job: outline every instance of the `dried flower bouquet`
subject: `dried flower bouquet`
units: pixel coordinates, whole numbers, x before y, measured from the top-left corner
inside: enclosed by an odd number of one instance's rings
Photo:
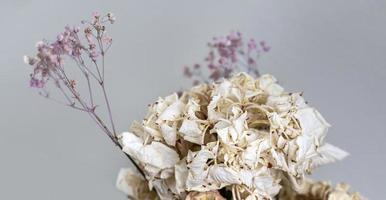
[[[116,186],[131,199],[185,199],[189,200],[208,199],[241,199],[252,200],[275,199],[300,199],[357,200],[364,199],[357,193],[349,194],[347,185],[339,184],[335,187],[326,182],[314,182],[306,177],[318,166],[337,161],[347,156],[346,152],[324,141],[329,125],[315,108],[308,105],[300,93],[286,92],[273,76],[268,74],[260,75],[257,66],[257,60],[262,53],[268,52],[270,48],[264,41],[258,43],[251,39],[245,45],[241,34],[235,31],[224,37],[214,38],[213,42],[209,43],[210,51],[205,61],[205,65],[196,64],[192,67],[184,67],[184,75],[193,81],[194,87],[159,99],[149,106],[148,115],[140,122],[134,122],[129,132],[117,133],[115,127],[109,99],[106,91],[104,71],[106,54],[111,46],[113,40],[106,34],[107,25],[114,23],[115,19],[112,13],[103,16],[98,13],[94,13],[91,21],[82,21],[83,28],[67,26],[54,42],[42,41],[37,44],[37,55],[32,57],[24,56],[25,62],[33,66],[30,82],[31,87],[37,88],[40,95],[87,114],[125,154],[131,161],[135,168],[125,168],[120,171]],[[66,62],[72,62],[84,79],[75,81],[70,74],[71,68]],[[51,94],[49,89],[55,89],[62,97],[63,101]],[[98,104],[96,96],[98,92],[102,94],[104,104]],[[100,116],[100,112],[105,107],[107,120]],[[86,88],[86,94],[81,93],[80,84]]]

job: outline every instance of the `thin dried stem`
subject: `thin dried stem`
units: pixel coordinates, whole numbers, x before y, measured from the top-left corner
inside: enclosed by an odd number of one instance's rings
[[[67,26],[63,32],[59,34],[56,41],[51,43],[44,41],[38,42],[37,47],[37,53],[35,57],[24,56],[25,62],[34,67],[31,77],[30,83],[31,87],[35,87],[41,90],[39,95],[79,111],[86,112],[89,116],[97,125],[112,141],[117,146],[122,150],[122,147],[117,136],[117,132],[115,128],[110,102],[105,85],[105,53],[111,46],[112,39],[106,36],[105,25],[108,22],[113,23],[115,18],[110,15],[106,20],[95,14],[91,22],[81,22],[88,27],[83,28],[84,36],[84,42],[80,39],[79,34],[80,28]],[[65,56],[71,58],[84,77],[84,81],[87,85],[87,94],[83,96],[77,89],[77,82],[69,77],[63,65]],[[111,127],[107,126],[103,118],[97,114],[96,107],[97,109],[95,93],[100,91],[103,95],[103,101],[105,102],[109,120]],[[65,102],[62,102],[51,97],[45,87],[47,82],[53,83],[59,94],[63,95]],[[146,180],[146,175],[138,164],[126,153],[125,154]],[[93,85],[98,85],[97,89],[93,88]],[[93,84],[95,80],[98,84]],[[101,62],[101,66],[97,65]]]
[[[102,84],[101,85],[103,92],[104,97],[108,111],[108,113],[110,120],[111,125],[113,130],[113,134],[115,138],[117,137],[114,123],[112,115],[112,113],[109,101],[105,88],[104,83]]]

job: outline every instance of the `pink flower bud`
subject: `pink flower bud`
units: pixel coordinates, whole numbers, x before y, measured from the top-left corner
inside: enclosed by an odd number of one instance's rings
[[[254,39],[250,39],[248,43],[248,49],[249,51],[256,50],[257,46],[257,45]]]
[[[100,17],[100,13],[98,11],[94,11],[92,14],[93,18],[99,18]]]
[[[268,52],[270,49],[270,47],[266,45],[265,41],[261,41],[260,43],[260,47],[261,46],[263,51],[266,52]]]

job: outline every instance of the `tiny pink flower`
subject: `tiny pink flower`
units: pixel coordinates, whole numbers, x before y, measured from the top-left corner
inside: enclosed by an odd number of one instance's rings
[[[115,22],[116,18],[115,18],[113,13],[108,13],[107,16],[110,23],[113,24]]]
[[[188,78],[192,77],[193,74],[192,73],[190,69],[188,68],[190,67],[185,66],[184,69],[184,73],[183,71],[184,76],[186,76]]]
[[[260,45],[262,48],[264,52],[268,52],[270,49],[270,47],[266,45],[265,41],[261,41],[260,44]]]
[[[256,50],[257,46],[257,45],[254,39],[250,39],[248,43],[248,49],[249,51]]]
[[[104,35],[102,39],[103,43],[108,44],[106,45],[110,45],[112,42],[112,38],[110,36]]]
[[[98,11],[94,11],[92,14],[92,17],[95,18],[99,18],[100,17],[100,13]]]
[[[44,86],[44,82],[41,80],[35,79],[37,78],[32,77],[30,81],[30,87],[39,88],[43,88]]]
[[[95,62],[100,55],[99,52],[98,52],[95,50],[94,50],[90,52],[89,56],[91,60]]]

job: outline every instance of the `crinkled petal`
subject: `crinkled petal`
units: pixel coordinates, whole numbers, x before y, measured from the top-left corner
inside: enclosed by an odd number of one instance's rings
[[[318,166],[334,162],[341,160],[348,156],[348,153],[344,151],[339,148],[327,143],[317,149],[317,151],[318,155],[312,158],[312,166],[310,167],[314,168],[318,167]]]
[[[161,127],[160,125],[162,135],[165,141],[168,145],[175,146],[176,141],[177,137],[177,132],[175,128],[170,126],[166,124],[161,124]]]
[[[203,136],[204,138],[203,130],[201,130],[197,121],[189,120],[184,120],[179,130],[179,131],[184,138],[184,139],[193,143],[200,144],[204,143],[203,142]]]

